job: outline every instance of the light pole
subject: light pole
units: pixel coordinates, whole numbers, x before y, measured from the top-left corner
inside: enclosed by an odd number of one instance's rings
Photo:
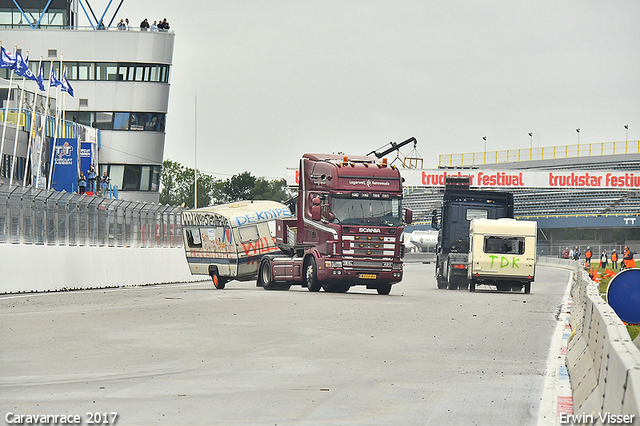
[[[195,95],[194,100],[194,208],[198,208],[197,197],[197,140],[197,95]]]
[[[530,137],[530,149],[532,149],[532,138],[533,134],[534,133],[530,132],[528,134]]]
[[[484,140],[484,151],[486,154],[486,143],[487,137],[485,136],[484,135],[482,139]]]
[[[576,132],[578,133],[578,154],[579,152],[580,136],[580,128],[576,128]]]
[[[625,142],[628,142],[628,125],[624,125],[625,131]]]

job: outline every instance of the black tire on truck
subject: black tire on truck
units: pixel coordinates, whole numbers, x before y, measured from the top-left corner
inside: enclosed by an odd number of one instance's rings
[[[387,283],[385,284],[379,284],[377,287],[377,293],[380,295],[387,295],[389,294],[391,290],[392,284]]]
[[[451,275],[451,271],[452,270],[448,269],[448,275],[447,284],[447,288],[450,290],[456,290],[458,287],[457,283],[455,283],[452,276]]]
[[[469,291],[471,292],[475,292],[476,287],[476,283],[472,281],[472,282],[469,283]]]
[[[312,255],[306,263],[305,270],[305,279],[307,286],[308,290],[312,292],[317,292],[321,289],[321,285],[317,278],[317,267],[315,259]]]
[[[523,287],[524,287],[524,293],[526,294],[530,294],[531,288],[531,283],[529,282],[527,283],[525,283]]]
[[[209,274],[211,277],[215,288],[220,290],[225,288],[226,280],[222,278],[219,276],[217,268],[214,267],[210,269]]]
[[[270,290],[274,289],[274,284],[272,275],[271,264],[270,259],[266,257],[262,259],[259,270],[259,280],[262,284],[263,289]]]

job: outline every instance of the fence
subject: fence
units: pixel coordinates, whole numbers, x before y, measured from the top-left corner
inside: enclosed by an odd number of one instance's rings
[[[623,154],[640,153],[640,140],[591,143],[521,149],[516,149],[456,154],[447,154],[439,156],[439,166],[457,166],[489,164],[497,164],[501,163],[569,158]]]
[[[69,246],[150,247],[182,247],[180,213],[185,209],[178,207],[75,194],[0,183],[0,243]]]

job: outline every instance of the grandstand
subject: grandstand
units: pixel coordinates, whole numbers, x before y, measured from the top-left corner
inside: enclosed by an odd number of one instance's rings
[[[640,187],[628,188],[561,188],[521,187],[495,190],[508,190],[514,194],[514,209],[516,218],[537,221],[540,232],[539,238],[541,249],[551,253],[567,245],[590,245],[598,250],[615,248],[625,244],[635,246],[635,251],[640,252]],[[632,144],[625,142],[624,149],[618,148],[616,155],[606,152],[616,152],[616,143],[594,144],[599,150],[587,146],[591,155],[585,156],[558,155],[553,158],[530,159],[532,153],[530,149],[523,150],[528,156],[517,154],[499,155],[495,153],[477,154],[461,154],[442,156],[438,170],[445,170],[450,174],[460,170],[479,169],[487,170],[588,171],[619,173],[640,173],[640,143],[634,140]],[[408,228],[409,232],[430,227],[432,211],[437,210],[439,216],[444,187],[407,186],[405,190],[404,206],[413,210],[415,225]],[[564,147],[554,147],[554,152],[570,153],[571,149]],[[480,159],[496,159],[491,162],[465,161],[465,158]],[[444,162],[442,157],[451,159],[459,158],[456,165],[454,161]],[[573,154],[582,153],[585,148],[576,149],[574,145]],[[607,151],[606,146],[613,147]]]

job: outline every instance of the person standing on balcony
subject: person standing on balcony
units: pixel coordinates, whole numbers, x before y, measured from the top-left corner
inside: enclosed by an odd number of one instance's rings
[[[81,170],[80,175],[80,176],[78,180],[78,188],[79,194],[85,194],[85,190],[87,182],[86,178],[83,172]]]
[[[89,191],[91,192],[95,192],[96,190],[96,184],[97,174],[94,165],[92,164],[87,172],[87,176],[89,185]]]
[[[108,192],[110,179],[107,174],[107,172],[105,172],[100,180],[100,184],[102,196],[105,196],[106,192]]]

